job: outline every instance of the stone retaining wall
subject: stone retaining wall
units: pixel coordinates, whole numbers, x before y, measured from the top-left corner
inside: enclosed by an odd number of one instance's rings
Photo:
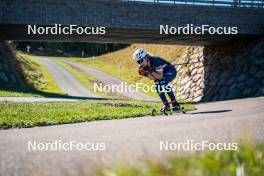
[[[177,96],[178,98],[196,102],[199,101],[212,101],[223,100],[246,97],[251,97],[264,95],[264,39],[261,40],[248,42],[239,42],[221,46],[191,47],[189,47],[185,56],[183,57],[182,62],[190,62],[201,61],[193,64],[177,66],[178,73],[176,78],[173,83],[176,88]]]

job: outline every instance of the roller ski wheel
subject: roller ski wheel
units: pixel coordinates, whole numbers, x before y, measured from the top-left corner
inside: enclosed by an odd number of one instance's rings
[[[186,112],[184,108],[185,107],[180,107],[182,108],[177,110],[162,108],[160,111],[160,113],[164,115],[170,115],[182,113],[185,114]],[[154,116],[158,115],[158,111],[155,109],[154,108],[151,112],[151,115]]]
[[[184,107],[181,107],[181,109],[175,110],[172,109],[170,110],[171,114],[177,113],[181,113],[185,114],[186,112],[184,109]]]
[[[152,116],[156,116],[157,114],[157,113],[156,109],[153,109],[151,113]]]
[[[156,109],[152,109],[151,114],[152,116],[160,115],[160,114],[168,115],[170,111],[170,109],[161,108],[159,111],[157,111]],[[158,113],[158,112],[160,112]]]

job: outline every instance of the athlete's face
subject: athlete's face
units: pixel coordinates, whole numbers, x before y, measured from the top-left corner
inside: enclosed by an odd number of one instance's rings
[[[148,57],[144,58],[142,62],[140,63],[140,67],[144,67],[149,66],[148,58],[146,58]]]

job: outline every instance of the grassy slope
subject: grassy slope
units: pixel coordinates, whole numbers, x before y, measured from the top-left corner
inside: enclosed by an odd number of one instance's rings
[[[111,100],[88,100],[86,101],[74,102],[40,103],[22,103],[0,102],[0,128],[23,127],[50,125],[67,123],[71,123],[87,121],[100,120],[117,119],[133,117],[138,117],[146,115],[150,115],[152,108],[160,108],[160,103],[150,102],[131,101]],[[195,108],[191,105],[186,105],[188,104],[184,105],[185,109],[189,110],[193,110]]]
[[[165,45],[143,44],[133,44],[131,46],[121,50],[100,56],[92,58],[62,58],[69,60],[78,62],[83,64],[87,64],[98,69],[108,73],[116,77],[126,81],[129,83],[135,83],[140,82],[144,84],[151,85],[153,84],[153,82],[143,77],[139,77],[137,70],[137,64],[135,64],[132,58],[133,52],[138,48],[143,47],[148,50],[151,54],[156,55],[162,57],[171,62],[174,63],[178,62],[179,58],[186,53],[186,47],[182,46],[174,45]],[[157,96],[155,92],[149,92],[150,95]]]
[[[31,88],[31,89],[26,90],[26,88],[23,89],[15,88],[9,90],[3,89],[0,90],[0,96],[42,96],[46,95],[50,93],[54,94],[62,94],[64,93],[60,90],[45,66],[42,63],[35,59],[35,57],[20,52],[16,52],[16,61],[19,65],[21,68],[22,73],[21,73],[25,79],[27,83]]]
[[[35,59],[33,60],[37,63],[38,63],[41,74],[42,72],[43,79],[45,83],[45,86],[42,88],[39,89],[43,91],[44,92],[49,92],[61,94],[64,94],[62,90],[60,89],[50,73],[49,72],[47,68],[39,61]]]
[[[11,89],[6,90],[5,88],[5,90],[0,88],[0,97],[39,97],[39,95],[32,92],[23,92],[23,90]]]

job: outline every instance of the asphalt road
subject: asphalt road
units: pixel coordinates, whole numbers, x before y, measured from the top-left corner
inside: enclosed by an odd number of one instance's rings
[[[83,97],[98,98],[99,96],[95,94],[91,91],[87,89],[77,80],[68,72],[57,64],[51,60],[47,58],[37,58],[42,62],[43,62],[48,69],[48,70],[51,74],[53,78],[54,79],[61,90],[71,96]]]
[[[178,153],[177,151],[160,151],[160,141],[174,143],[186,142],[188,140],[192,140],[195,142],[207,141],[212,142],[237,142],[246,136],[250,136],[255,142],[264,143],[264,110],[263,106],[264,102],[264,97],[199,104],[195,106],[199,109],[185,114],[169,116],[147,117],[135,118],[119,120],[100,121],[44,127],[39,127],[24,129],[0,130],[0,171],[1,175],[26,175],[30,174],[61,175],[77,175],[81,173],[90,174],[98,168],[105,166],[109,166],[114,163],[129,161],[132,163],[138,162],[148,157],[162,160],[165,156]],[[40,150],[36,151],[28,150],[28,141],[46,144],[47,142],[55,142],[56,140],[66,144],[73,140],[83,144],[88,143],[98,143],[102,143],[106,146],[104,151],[85,151],[71,150],[73,151]],[[103,149],[98,146],[93,149]]]

